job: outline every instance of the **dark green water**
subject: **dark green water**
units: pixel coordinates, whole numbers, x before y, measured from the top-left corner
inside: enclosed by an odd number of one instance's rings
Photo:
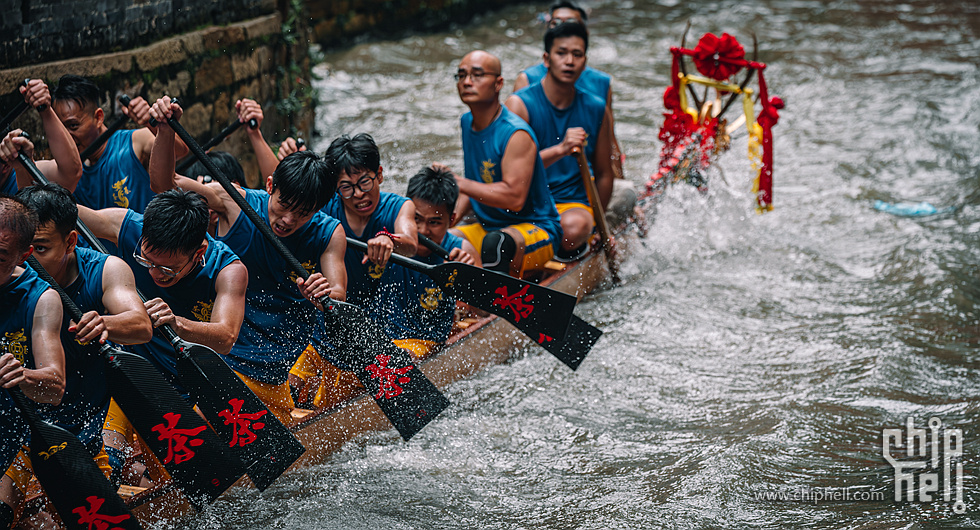
[[[686,20],[693,20],[692,39],[706,32],[731,32],[748,45],[757,33],[771,91],[787,100],[775,134],[775,211],[760,217],[753,212],[744,134],[736,134],[733,149],[721,158],[706,197],[680,185],[669,190],[646,240],[623,267],[627,285],[603,290],[579,305],[578,313],[607,332],[576,374],[536,349],[447,389],[454,406],[406,445],[393,431],[369,436],[349,445],[326,465],[287,475],[266,493],[238,490],[186,525],[211,528],[800,528],[942,528],[980,525],[980,375],[980,276],[978,272],[980,155],[980,4],[973,2],[819,2],[813,1],[696,2],[593,1],[591,65],[615,75],[617,133],[625,151],[627,177],[641,184],[656,169],[662,93],[669,76],[669,46],[678,44]],[[317,150],[341,133],[371,132],[381,147],[387,190],[403,193],[407,176],[434,160],[460,168],[459,117],[463,110],[450,75],[464,53],[481,47],[501,56],[508,87],[519,70],[540,58],[539,6],[522,6],[491,14],[455,31],[362,45],[328,55],[320,72]],[[910,416],[921,429],[930,416],[963,431],[964,515],[954,514],[952,502],[894,502],[894,470],[882,457],[882,429],[902,429]],[[897,218],[871,208],[875,199],[962,206],[950,217],[918,219]],[[759,494],[804,491],[884,497],[877,501],[763,500]]]

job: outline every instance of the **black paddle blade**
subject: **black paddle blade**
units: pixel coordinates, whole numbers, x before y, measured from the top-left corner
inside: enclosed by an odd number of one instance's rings
[[[406,442],[448,406],[450,402],[418,368],[408,352],[394,345],[383,329],[374,322],[361,307],[342,302],[333,302],[333,308],[325,311],[325,324],[328,338],[340,349],[336,353],[340,360],[352,366],[358,378]]]
[[[177,366],[181,383],[197,401],[198,405],[220,438],[243,463],[247,473],[258,489],[264,490],[305,452],[305,448],[253,392],[213,350],[203,345],[180,341],[179,346],[183,351],[178,355]]]
[[[543,334],[538,339],[539,344],[574,371],[582,362],[604,332],[573,314],[567,333],[564,340],[551,339]]]
[[[575,296],[518,279],[504,274],[457,262],[447,262],[434,267],[434,271],[438,276],[435,280],[449,292],[468,304],[497,315],[505,319],[531,338],[537,340],[541,334],[559,341],[565,338],[577,299]]]
[[[227,445],[221,442],[205,422],[148,361],[137,355],[114,349],[104,355],[109,390],[129,421],[165,467],[177,485],[197,509],[209,504],[244,474],[241,464],[225,449]]]
[[[29,418],[31,437],[30,459],[35,475],[63,521],[71,529],[88,529],[103,523],[110,523],[114,528],[137,529],[141,527],[93,460],[93,456],[74,435],[62,428],[42,420],[37,415],[26,412],[24,408],[27,398],[22,394],[13,400]]]

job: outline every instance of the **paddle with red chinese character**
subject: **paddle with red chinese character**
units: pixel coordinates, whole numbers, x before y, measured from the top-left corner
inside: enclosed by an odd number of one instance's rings
[[[21,411],[30,428],[30,458],[33,472],[64,523],[70,529],[88,530],[95,521],[103,521],[123,529],[140,529],[141,525],[132,515],[114,488],[93,460],[93,456],[75,436],[63,428],[48,422],[41,418],[33,404],[18,387],[7,390],[15,404]]]
[[[447,250],[424,235],[418,234],[419,242],[448,262],[438,265],[430,265],[392,254],[393,262],[429,276],[439,285],[465,302],[498,315],[512,323],[527,336],[540,345],[573,370],[579,366],[603,332],[571,313],[576,301],[575,297],[546,287],[522,281],[502,273],[451,261]],[[543,330],[524,324],[529,321],[523,318],[518,322],[514,322],[517,311],[499,301],[507,299],[500,294],[488,303],[484,293],[493,285],[510,285],[510,291],[522,291],[524,283],[530,286],[526,293],[533,296],[534,305],[542,304],[537,310],[546,313],[548,319],[560,320],[563,316],[561,311],[553,310],[555,298],[568,309],[567,331],[562,337],[550,335]],[[366,248],[362,242],[348,240],[348,244],[357,248]],[[470,300],[484,302],[480,306]],[[553,299],[548,306],[549,297]]]
[[[582,150],[576,147],[573,151],[580,169],[581,176],[593,213],[594,222],[599,235],[599,240],[607,259],[607,263],[612,280],[616,284],[620,283],[618,258],[615,253],[615,249],[611,231],[608,226],[603,206],[601,204],[597,188],[591,174],[586,156]]]
[[[458,262],[450,261],[437,265],[429,265],[393,253],[389,259],[394,263],[431,277],[441,288],[470,305],[502,317],[530,337],[536,340],[541,336],[561,340],[565,338],[577,299],[575,296],[516,278],[505,274]],[[363,251],[367,249],[366,243],[347,237],[348,246]]]
[[[380,327],[359,307],[324,296],[319,301],[323,307],[324,325],[332,343],[338,346],[334,358],[350,367],[406,442],[448,406],[449,402],[418,368],[408,352],[395,346]],[[275,235],[267,223],[256,212],[176,119],[168,118],[169,125],[206,167],[262,235],[270,242],[298,276],[306,280],[311,275]]]
[[[199,407],[218,435],[244,465],[251,479],[260,490],[265,489],[305,452],[305,448],[295,437],[268,409],[265,405],[211,348],[182,340],[169,326],[161,326],[158,330],[174,348],[177,360],[178,377],[181,383],[194,397]],[[76,228],[93,248],[102,253],[108,253],[102,243],[79,218],[76,223]],[[36,181],[43,184],[49,182],[28,157],[20,152],[18,159]],[[124,409],[128,418],[131,411]],[[147,299],[140,293],[141,300]]]
[[[178,486],[197,509],[209,504],[244,474],[241,464],[229,452],[206,423],[147,360],[138,355],[122,351],[107,343],[100,346],[100,352],[105,362],[105,369],[109,392],[143,440],[158,457]],[[74,302],[48,272],[31,255],[27,262],[61,297],[65,312],[76,322],[81,319],[82,313]]]
[[[201,147],[206,153],[219,144],[236,131],[244,124],[236,119],[221,131],[214,137]],[[193,164],[196,159],[193,155],[189,155],[176,164],[176,172],[184,175],[184,171]],[[253,117],[248,123],[250,129],[254,129],[259,125]]]

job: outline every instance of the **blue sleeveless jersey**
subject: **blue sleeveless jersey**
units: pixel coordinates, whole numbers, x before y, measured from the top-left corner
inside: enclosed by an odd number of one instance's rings
[[[129,208],[141,214],[154,195],[150,188],[149,175],[134,152],[132,145],[132,137],[135,130],[120,130],[113,134],[107,141],[102,155],[93,166],[83,166],[83,174],[74,192],[77,203],[93,209],[102,209],[112,207]]]
[[[529,116],[529,124],[534,131],[538,141],[539,151],[560,144],[568,128],[581,127],[586,131],[585,153],[591,169],[595,153],[595,138],[597,138],[604,118],[605,104],[597,97],[586,92],[576,90],[575,100],[568,108],[558,109],[547,98],[540,83],[536,83],[515,93],[523,101]],[[576,202],[589,204],[576,159],[572,156],[565,156],[546,168],[548,185],[556,203]]]
[[[68,331],[71,318],[66,311],[61,331],[61,341],[65,350],[66,368],[66,389],[60,405],[56,406],[39,404],[38,409],[44,418],[76,435],[86,446],[97,440],[101,443],[101,433],[109,403],[104,365],[97,340],[84,346],[75,340],[75,334]],[[76,248],[76,259],[80,275],[65,290],[82,312],[96,311],[104,315],[106,310],[103,304],[103,270],[108,256],[89,249]]]
[[[309,343],[314,344],[320,352],[331,348],[325,341],[322,312],[302,296],[295,282],[297,277],[285,260],[244,214],[240,214],[226,235],[217,239],[226,243],[242,260],[249,272],[244,321],[237,341],[225,359],[233,369],[249,377],[265,383],[278,384],[286,382],[289,370]],[[319,258],[326,250],[340,221],[317,211],[312,218],[289,237],[279,238],[310,274],[320,271]],[[245,199],[267,224],[270,195],[264,191],[248,189]]]
[[[188,319],[203,322],[209,322],[216,295],[216,279],[221,270],[239,259],[224,243],[207,237],[208,245],[205,255],[205,265],[195,264],[192,272],[175,284],[162,288],[154,283],[147,269],[135,261],[133,254],[142,236],[143,216],[130,210],[126,215],[118,233],[119,255],[133,270],[137,287],[147,299],[161,298],[171,309],[174,315]],[[144,357],[152,363],[180,390],[176,382],[176,358],[172,346],[159,333],[155,333],[150,343],[126,347],[132,351]]]
[[[35,368],[32,346],[33,316],[39,299],[48,288],[48,284],[40,278],[31,267],[26,266],[24,272],[4,285],[0,287],[0,355],[10,353],[27,368],[31,369]],[[29,434],[26,423],[6,391],[0,391],[0,463],[8,465],[22,444],[28,444]]]
[[[393,193],[381,192],[376,210],[370,218],[361,235],[356,235],[350,227],[341,199],[336,194],[324,208],[322,212],[340,221],[347,236],[365,243],[383,229],[393,233],[398,212],[409,199]],[[347,291],[347,302],[367,308],[371,298],[376,294],[385,274],[390,274],[391,267],[382,269],[370,261],[362,265],[363,253],[348,246],[345,256],[345,264],[348,276]]]
[[[518,116],[505,107],[501,107],[501,114],[486,128],[478,132],[472,130],[473,116],[468,112],[461,117],[465,178],[487,184],[502,181],[501,165],[508,142],[515,133],[522,130],[527,132],[537,145],[536,133]],[[518,212],[487,206],[472,200],[471,205],[481,224],[490,231],[525,222],[534,224],[550,234],[553,245],[559,242],[561,233],[559,216],[548,187],[545,169],[540,157],[536,155],[533,176],[524,207]]]
[[[598,97],[602,100],[604,105],[606,105],[612,78],[607,74],[589,66],[586,67],[575,84],[575,88],[589,93]],[[543,62],[524,70],[523,73],[527,76],[529,85],[539,83],[547,74],[547,69]]]
[[[6,179],[0,182],[0,193],[8,195],[14,195],[18,192],[18,188],[16,180],[16,173],[13,169],[9,174]]]
[[[367,309],[374,320],[381,324],[392,339],[419,339],[442,343],[448,338],[452,326],[456,300],[443,293],[435,281],[428,276],[401,266],[391,266],[391,273],[384,276],[377,296],[372,300]],[[448,250],[462,247],[463,239],[448,232],[440,244]],[[416,256],[412,259],[431,265],[438,265],[445,261],[434,253],[426,257]]]

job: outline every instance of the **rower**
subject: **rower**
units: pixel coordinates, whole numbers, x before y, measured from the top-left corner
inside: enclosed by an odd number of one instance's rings
[[[367,308],[372,318],[382,325],[398,346],[409,351],[418,358],[425,357],[448,339],[454,318],[455,300],[445,295],[432,278],[404,267],[394,267],[391,273],[383,276],[379,294]],[[447,249],[451,260],[479,266],[476,249],[468,241],[448,231],[454,219],[454,209],[459,194],[458,187],[451,173],[424,167],[409,180],[407,194],[414,204],[416,226],[419,233]],[[444,263],[443,258],[420,244],[413,259],[432,265]]]
[[[585,151],[598,189],[600,202],[605,209],[611,197],[614,177],[611,160],[611,134],[612,124],[605,103],[596,96],[576,88],[575,84],[585,67],[588,44],[588,34],[584,26],[575,22],[565,22],[548,30],[545,36],[545,63],[549,72],[541,81],[510,96],[505,103],[509,109],[522,118],[530,125],[539,141],[540,155],[546,168],[548,184],[561,216],[562,240],[560,249],[556,256],[559,261],[573,261],[586,255],[594,226],[593,213],[573,150],[577,148]]]
[[[465,177],[455,176],[461,195],[454,212],[457,221],[472,209],[478,222],[454,227],[451,232],[468,240],[479,254],[484,267],[520,277],[531,271],[541,270],[552,257],[559,240],[560,228],[559,217],[548,186],[534,133],[528,125],[499,102],[499,96],[503,83],[500,60],[485,51],[473,51],[460,60],[456,76],[459,98],[471,109],[461,119]],[[440,164],[432,164],[435,169],[449,169]]]
[[[58,181],[63,180],[68,181],[80,179],[82,172],[82,166],[74,140],[52,109],[51,98],[47,85],[40,80],[34,78],[19,89],[24,95],[25,101],[29,106],[40,109],[39,114],[53,160],[36,161],[36,165],[48,179]],[[0,192],[12,195],[16,194],[18,187],[22,188],[33,184],[29,173],[23,167],[19,173],[14,170],[18,152],[24,152],[29,158],[33,158],[33,144],[23,137],[21,129],[15,129],[8,133],[0,145]]]
[[[376,293],[381,277],[385,272],[388,259],[393,252],[406,256],[414,256],[417,250],[417,237],[414,205],[409,199],[393,193],[381,192],[380,187],[383,181],[383,169],[380,164],[380,154],[374,140],[369,134],[361,133],[351,137],[344,135],[334,140],[327,149],[325,157],[329,169],[328,178],[336,182],[336,193],[322,210],[328,215],[340,221],[347,236],[365,242],[369,248],[365,254],[349,248],[345,256],[345,264],[348,276],[347,301],[364,307]]]
[[[104,471],[120,470],[124,459],[115,448],[103,451],[102,432],[110,400],[99,346],[109,340],[117,344],[144,344],[153,337],[150,320],[136,290],[133,273],[121,259],[76,246],[78,234],[75,230],[78,212],[74,199],[66,189],[55,183],[23,188],[17,195],[38,215],[38,227],[33,241],[36,259],[68,293],[84,314],[78,323],[66,319],[61,331],[61,339],[66,355],[67,380],[65,397],[58,408],[38,407],[43,417],[77,436],[89,449]]]
[[[23,262],[33,251],[32,243],[37,225],[37,215],[18,199],[8,196],[0,196],[0,338],[0,386],[6,389],[18,387],[31,400],[39,404],[58,405],[62,400],[65,390],[65,356],[60,337],[63,307],[59,295],[29,267],[22,267]],[[17,486],[25,486],[32,473],[27,450],[21,450],[0,481],[0,528],[8,528],[14,520],[14,510],[24,497]],[[7,394],[3,391],[5,405],[2,411],[6,414],[17,414]],[[4,433],[4,444],[17,439],[23,439],[22,433]]]
[[[290,251],[312,274],[306,281],[290,274],[290,266],[244,214],[227,192],[216,183],[208,186],[191,179],[175,175],[173,158],[174,132],[167,124],[167,117],[178,119],[183,111],[165,96],[152,105],[151,113],[160,123],[150,169],[154,187],[161,189],[179,187],[201,193],[218,217],[217,239],[226,243],[240,256],[250,273],[245,303],[245,319],[236,343],[223,358],[284,424],[292,423],[291,412],[294,406],[288,383],[288,372],[311,342],[322,353],[332,348],[324,336],[319,298],[325,295],[342,302],[346,297],[346,274],[344,266],[346,239],[339,222],[320,211],[336,188],[323,160],[313,152],[296,153],[285,158],[266,180],[266,190],[243,189],[239,191]]]
[[[611,75],[587,66],[575,84],[576,88],[593,94],[601,98],[605,102],[611,121],[613,116],[612,103],[613,99]],[[551,5],[549,9],[548,30],[564,22],[575,22],[587,26],[588,16],[586,10],[572,1],[562,0]],[[517,92],[521,89],[541,81],[546,75],[548,70],[543,62],[527,68],[520,73],[515,81],[513,92]],[[623,165],[625,157],[618,143],[613,126],[611,130],[613,157],[613,170],[617,179],[623,179]]]
[[[129,208],[141,214],[153,196],[147,171],[156,128],[149,125],[149,104],[141,97],[137,97],[121,110],[142,128],[117,131],[86,161],[80,179],[50,179],[72,191],[79,205],[94,209],[114,207]],[[54,110],[71,135],[81,152],[108,128],[104,125],[104,112],[101,107],[101,91],[92,81],[79,76],[68,74],[61,77],[54,93]],[[176,151],[176,156],[184,156],[189,150],[181,143]]]
[[[132,269],[138,288],[146,298],[144,305],[154,328],[167,324],[183,339],[207,346],[219,353],[227,354],[237,339],[244,317],[245,290],[249,278],[246,268],[228,246],[206,235],[209,218],[208,205],[202,196],[191,191],[171,190],[155,195],[142,215],[128,209],[110,208],[95,211],[79,205],[79,216],[97,237],[118,244],[118,255]],[[176,357],[172,345],[159,334],[155,334],[149,343],[128,348],[147,359],[187,398],[187,393],[177,383]],[[134,431],[120,408],[112,401],[102,435],[107,445],[123,451],[134,438]]]

